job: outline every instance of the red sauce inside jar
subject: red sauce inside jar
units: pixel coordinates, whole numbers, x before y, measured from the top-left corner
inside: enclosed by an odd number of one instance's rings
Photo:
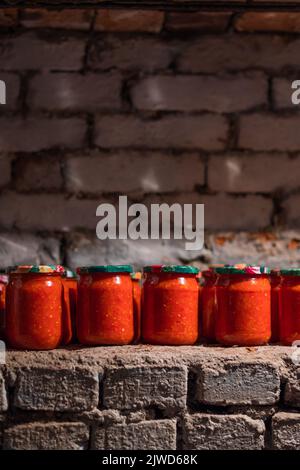
[[[285,270],[281,270],[282,279],[281,296],[281,301],[279,305],[279,325],[280,341],[286,345],[290,345],[295,341],[300,340],[300,269],[287,269]]]
[[[134,343],[138,343],[140,339],[141,335],[141,300],[142,294],[141,277],[141,273],[135,273],[132,277],[133,296],[134,316],[135,334]]]
[[[143,286],[142,337],[144,342],[151,344],[176,345],[194,344],[198,338],[198,299],[199,289],[196,277],[198,269],[188,266],[164,266],[155,270],[151,273],[151,267],[144,268],[150,270],[147,274]]]
[[[5,333],[10,346],[19,349],[23,349],[42,350],[53,349],[59,346],[62,336],[63,290],[62,286],[61,273],[57,272],[15,272],[10,274],[10,278],[6,294],[6,316]]]
[[[217,291],[217,301],[218,309],[216,323],[216,338],[219,343],[230,346],[236,345],[243,346],[261,345],[265,344],[270,340],[271,334],[271,288],[269,278],[267,274],[257,274],[234,268],[222,268],[217,270],[219,277]],[[251,270],[251,266],[247,269]]]
[[[201,315],[201,326],[202,338],[207,342],[215,342],[215,331],[216,311],[217,307],[216,294],[216,286],[217,276],[215,272],[211,269],[202,272],[202,279],[203,279],[201,295],[201,307],[200,311]]]
[[[5,319],[6,299],[5,301],[6,295],[6,288],[8,280],[7,276],[1,274],[0,277],[0,340],[4,339]]]
[[[133,297],[132,281],[130,275],[133,269],[129,266],[98,266],[77,269],[80,276],[78,287],[77,332],[79,343],[90,345],[120,345],[132,343],[135,335],[134,326]]]
[[[271,282],[271,332],[272,330],[271,339],[271,343],[275,343],[279,342],[280,338],[279,325],[279,307],[281,299],[281,278],[279,270],[272,270],[270,278]]]
[[[77,279],[73,278],[63,277],[62,282],[63,282],[64,296],[64,304],[63,327],[63,331],[62,344],[69,344],[72,340],[75,341],[76,339],[76,319],[77,297]]]

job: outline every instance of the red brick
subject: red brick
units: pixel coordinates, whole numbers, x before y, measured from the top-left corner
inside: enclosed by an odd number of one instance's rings
[[[38,194],[27,195],[8,192],[0,196],[0,228],[9,230],[14,227],[21,230],[36,231],[44,230],[53,231],[57,230],[64,231],[68,231],[72,229],[79,228],[94,230],[98,221],[96,214],[96,209],[101,202],[101,198],[94,200],[71,198],[61,194]]]
[[[93,10],[85,9],[50,10],[43,8],[29,8],[21,10],[21,16],[20,23],[27,28],[52,28],[63,29],[86,30],[90,28],[92,20],[94,14]]]
[[[270,193],[282,189],[286,191],[298,188],[299,184],[300,164],[300,157],[292,158],[286,155],[274,154],[270,155],[266,154],[249,155],[241,154],[227,154],[229,155],[214,156],[209,159],[208,168],[208,184],[209,188],[215,191],[221,191],[243,193]]]
[[[111,36],[107,37],[103,37],[93,44],[90,50],[88,62],[89,66],[94,69],[105,70],[113,68],[117,68],[127,70],[140,70],[150,71],[163,69],[169,66],[175,56],[176,50],[175,44],[171,44],[152,38],[141,37],[139,36],[126,39]]]
[[[299,131],[300,121],[300,116],[282,117],[269,114],[252,114],[254,115],[242,116],[240,119],[240,126],[239,147],[247,149],[257,150],[272,151],[270,150],[295,151],[300,150],[300,135]]]
[[[8,185],[10,181],[11,175],[11,162],[10,158],[6,155],[4,154],[0,154],[0,187],[2,187]]]
[[[235,28],[237,31],[244,32],[271,31],[274,32],[284,32],[291,33],[300,32],[300,13],[294,11],[292,12],[247,12],[238,17],[235,23]]]
[[[280,109],[289,109],[298,110],[300,109],[300,105],[296,105],[292,103],[292,95],[296,90],[292,88],[292,84],[295,79],[278,78],[273,79],[273,99],[275,108]],[[299,98],[299,94],[297,90],[297,95]],[[299,87],[296,88],[299,90]]]
[[[18,10],[15,8],[2,8],[4,9],[0,9],[0,27],[12,27],[17,26],[18,22]]]
[[[114,73],[102,74],[97,74],[89,73],[84,75],[71,73],[56,73],[54,74],[45,74],[39,75],[33,78],[30,84],[28,102],[32,108],[55,110],[64,110],[95,111],[99,109],[120,109],[121,105],[121,79],[119,75]]]
[[[33,32],[28,33],[24,33],[16,37],[7,39],[2,39],[0,53],[1,68],[4,70],[37,70],[44,69],[48,70],[52,69],[59,70],[77,70],[81,68],[83,60],[85,47],[85,40],[81,39],[59,37],[58,34],[54,39],[46,38],[42,39],[37,37]]]
[[[295,227],[299,228],[300,226],[300,214],[299,210],[300,202],[300,194],[294,194],[287,198],[281,205],[285,212],[285,221],[289,227]]]
[[[232,13],[228,12],[207,12],[195,11],[193,12],[173,12],[167,13],[165,28],[170,31],[178,32],[197,31],[210,31],[215,32],[219,31],[223,32],[227,29]]]
[[[223,72],[226,70],[243,70],[251,68],[260,68],[278,72],[280,68],[290,67],[299,68],[299,57],[300,39],[296,36],[291,38],[287,41],[286,37],[277,35],[248,35],[228,34],[225,39],[223,35],[209,36],[205,36],[200,39],[189,41],[178,60],[178,67],[180,71],[198,73],[196,72],[210,73]]]
[[[233,112],[247,110],[266,103],[268,86],[266,77],[258,72],[253,74],[239,75],[226,75],[217,77],[189,76],[160,76],[150,77],[143,79],[134,86],[131,91],[133,104],[136,108],[145,110],[192,111]]]
[[[116,32],[137,32],[160,33],[164,20],[164,14],[162,11],[140,10],[128,10],[99,9],[95,20],[94,29],[99,31]]]
[[[65,173],[67,181],[67,186],[70,191],[81,191],[89,193],[110,192],[119,192],[126,193],[138,191],[151,193],[152,192],[189,191],[193,190],[195,186],[204,184],[204,173],[205,169],[203,160],[196,154],[182,154],[178,156],[152,152],[142,152],[115,152],[111,154],[96,154],[91,156],[73,157],[67,159]]]
[[[19,77],[15,74],[3,72],[1,72],[0,75],[0,80],[4,80],[6,87],[6,102],[5,106],[0,105],[1,110],[10,109],[16,109],[18,105],[18,99],[20,91],[20,81]]]
[[[26,119],[16,118],[3,118],[0,118],[0,127],[1,131],[0,138],[0,151],[9,152],[32,152],[56,147],[77,148],[83,146],[85,137],[86,127],[85,120],[78,118],[60,118],[52,119],[44,117],[31,117]]]
[[[130,115],[102,116],[97,119],[95,125],[95,144],[100,147],[107,148],[118,148],[127,147],[161,149],[175,148],[182,149],[196,149],[219,150],[223,149],[226,145],[228,126],[227,121],[221,116],[208,114],[199,116],[167,116],[154,120],[141,120],[137,117]]]
[[[14,172],[15,176],[14,180],[15,188],[19,191],[45,191],[58,190],[62,189],[63,183],[61,164],[58,159],[49,157],[44,158],[40,157],[34,158],[24,158],[22,157],[15,162],[14,167]]]

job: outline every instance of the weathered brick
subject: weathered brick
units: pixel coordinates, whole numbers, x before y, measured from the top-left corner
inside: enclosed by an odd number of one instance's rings
[[[3,187],[9,184],[11,177],[11,160],[8,156],[4,154],[0,154],[0,187]]]
[[[50,28],[63,29],[86,30],[90,28],[92,20],[94,14],[93,10],[85,9],[50,10],[43,8],[27,8],[21,10],[20,24],[28,28]]]
[[[269,35],[267,40],[265,35],[243,35],[232,34],[226,36],[226,41],[222,35],[218,36],[207,36],[195,41],[190,41],[186,48],[182,52],[178,60],[178,69],[185,72],[201,72],[210,73],[238,70],[243,70],[251,68],[276,71],[286,67],[299,68],[299,50],[300,40],[298,37],[290,38],[288,42],[284,36],[274,35]]]
[[[228,26],[232,13],[226,12],[208,12],[195,11],[191,12],[173,12],[167,13],[165,27],[168,31],[181,32],[196,31],[207,32],[205,31],[218,32],[222,32],[226,30]]]
[[[114,264],[127,263],[129,258],[136,268],[141,268],[147,264],[161,264],[162,260],[164,264],[179,264],[184,261],[188,262],[203,254],[199,251],[186,251],[184,240],[108,240],[98,240],[94,235],[88,236],[86,234],[76,233],[69,241],[66,249],[67,265],[73,267],[85,265]]]
[[[44,74],[36,76],[31,80],[29,91],[28,101],[33,108],[50,110],[89,111],[121,109],[121,77],[116,73],[98,74],[89,73],[84,75],[71,73],[68,74],[64,73],[56,74]]]
[[[282,32],[293,33],[300,32],[300,13],[293,11],[295,12],[247,12],[238,17],[235,23],[235,29],[240,32],[257,32],[261,31],[276,32]]]
[[[58,36],[54,39],[47,37],[43,39],[30,32],[19,35],[13,38],[5,39],[1,40],[0,58],[2,70],[37,70],[44,69],[49,70],[53,69],[58,70],[77,70],[81,68],[84,55],[85,45],[85,40],[70,38],[65,39]]]
[[[224,406],[229,405],[244,405],[248,404],[257,405],[266,405],[275,403],[279,400],[280,388],[280,379],[278,371],[274,365],[266,362],[257,363],[245,362],[229,362],[222,365],[203,365],[199,373],[197,383],[196,399],[201,403]]]
[[[249,155],[241,154],[228,154],[230,155],[213,156],[209,159],[208,168],[208,185],[211,190],[244,193],[268,193],[279,190],[288,190],[297,188],[299,185],[300,157],[295,157],[291,158],[287,155],[275,154],[270,155],[266,154]]]
[[[6,86],[6,102],[4,107],[1,106],[1,110],[7,110],[16,109],[18,105],[18,99],[20,91],[20,81],[19,77],[15,74],[3,72],[1,72],[0,75],[0,80],[4,81]]]
[[[175,195],[153,196],[149,195],[144,199],[144,203],[148,206],[153,203],[165,203],[170,204],[177,203],[181,205],[186,204],[204,204],[205,218],[205,228],[208,230],[249,230],[249,226],[253,230],[261,229],[270,225],[273,208],[272,200],[266,197],[256,195],[234,196],[223,193],[214,194],[201,194],[195,193],[179,193]]]
[[[7,392],[6,391],[5,382],[2,374],[0,371],[0,412],[6,411],[8,408]]]
[[[0,26],[3,27],[12,27],[17,26],[18,22],[18,10],[15,8],[5,8],[0,10]]]
[[[0,136],[0,151],[9,152],[33,152],[48,149],[55,147],[77,148],[83,146],[86,129],[86,123],[84,119],[78,118],[62,118],[30,117],[26,119],[22,119],[18,117],[12,118],[6,118],[2,117],[0,120],[1,135]]]
[[[167,419],[166,420],[144,421],[137,423],[132,423],[123,425],[111,426],[104,430],[102,427],[95,430],[92,443],[92,448],[99,450],[103,449],[112,450],[176,450],[176,421]]]
[[[299,131],[300,121],[300,116],[285,117],[268,114],[254,114],[240,117],[240,124],[239,147],[247,149],[269,151],[273,150],[284,151],[296,151],[300,149],[300,135]]]
[[[287,405],[295,407],[300,408],[300,374],[297,370],[295,377],[290,377],[287,381],[285,385],[284,398],[284,400]]]
[[[279,78],[275,78],[273,81],[273,99],[275,108],[280,109],[288,109],[299,110],[299,105],[292,104],[292,95],[295,91],[292,87],[293,79]]]
[[[286,223],[288,227],[300,227],[300,215],[299,210],[300,198],[300,194],[293,194],[290,196],[281,203],[282,209],[284,210],[285,222]]]
[[[272,448],[280,450],[300,450],[300,414],[296,413],[283,412],[279,412],[273,416],[272,421]]]
[[[152,367],[107,368],[103,389],[103,405],[107,408],[128,410],[141,408],[145,407],[156,406],[163,409],[168,408],[183,409],[186,405],[187,381],[187,370],[185,366],[171,367]]]
[[[256,73],[240,76],[235,76],[225,75],[221,77],[193,76],[157,76],[145,78],[138,82],[131,90],[132,100],[135,107],[143,110],[192,111],[235,112],[250,109],[267,103],[267,79],[261,74]]]
[[[27,234],[22,234],[16,233],[9,231],[11,232],[0,232],[0,241],[1,247],[0,251],[1,257],[1,266],[11,266],[19,264],[58,264],[60,260],[60,241],[58,237],[54,238],[44,238]]]
[[[94,69],[105,70],[113,68],[128,70],[138,70],[151,71],[163,69],[169,66],[175,56],[176,50],[176,46],[153,38],[136,37],[127,39],[118,37],[109,37],[105,38],[102,37],[90,47],[88,62],[90,67]]]
[[[98,374],[87,369],[79,368],[74,370],[59,368],[55,369],[34,367],[27,370],[22,370],[18,372],[16,385],[14,393],[14,405],[18,408],[26,410],[43,410],[48,411],[52,410],[59,411],[78,411],[89,410],[98,406],[99,396],[99,383]]]
[[[256,420],[244,415],[225,415],[201,414],[186,415],[183,423],[184,443],[184,449],[207,450],[258,450],[264,448],[264,437],[265,427],[262,420]]]
[[[131,147],[140,148],[166,149],[170,148],[189,149],[222,150],[225,147],[227,138],[228,124],[225,118],[221,116],[208,114],[199,116],[165,116],[155,120],[142,120],[132,115],[101,116],[97,119],[95,125],[95,144],[100,147],[109,148]]]
[[[83,423],[77,422],[54,422],[42,423],[34,422],[32,423],[22,424],[9,427],[4,434],[4,440],[3,447],[7,450],[82,450],[87,449],[89,438],[89,427]]]
[[[164,14],[162,11],[140,10],[124,10],[120,9],[116,10],[110,9],[99,9],[95,20],[94,27],[95,31],[116,32],[136,32],[159,33],[162,29],[164,18]]]
[[[62,189],[63,183],[61,165],[60,161],[55,158],[48,157],[44,158],[39,157],[35,158],[26,158],[20,157],[14,164],[14,175],[15,173],[14,182],[15,188],[19,191],[45,191],[58,190]]]
[[[66,162],[66,167],[65,172],[67,183],[67,188],[71,191],[82,191],[90,193],[111,192],[122,192],[127,194],[136,191],[149,192],[188,191],[193,190],[195,186],[204,184],[204,161],[196,154],[182,154],[178,156],[159,153],[120,152],[111,154],[96,154],[90,157],[86,156],[75,158],[69,158]],[[118,172],[114,171],[117,167]]]
[[[13,227],[23,230],[34,230],[38,231],[43,230],[58,230],[67,231],[73,228],[82,228],[94,230],[97,222],[96,213],[96,209],[103,200],[88,200],[73,198],[58,194],[38,194],[27,195],[12,193],[5,193],[0,198],[0,227],[3,229],[12,229]]]

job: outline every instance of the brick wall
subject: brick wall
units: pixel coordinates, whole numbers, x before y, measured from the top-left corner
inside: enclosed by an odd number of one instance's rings
[[[7,352],[7,365],[0,369],[0,431],[1,441],[4,449],[134,449],[300,449],[300,403],[298,366],[292,364],[290,347],[231,348],[227,349],[201,346],[179,347],[124,346],[124,347],[79,349],[42,352]]]
[[[1,264],[59,261],[74,266],[78,264],[131,261],[138,265],[151,262],[194,261],[202,266],[210,262],[259,261],[271,264],[297,264],[300,260],[300,213],[299,209],[300,141],[300,115],[297,107],[291,104],[291,81],[300,77],[299,47],[300,13],[247,12],[243,13],[217,12],[178,12],[75,9],[67,11],[59,10],[9,8],[0,11],[0,78],[7,82],[8,104],[0,108],[0,242]],[[185,251],[182,242],[98,242],[95,237],[96,207],[103,201],[117,201],[118,194],[127,194],[130,201],[155,202],[205,203],[207,236],[205,249],[201,253]]]

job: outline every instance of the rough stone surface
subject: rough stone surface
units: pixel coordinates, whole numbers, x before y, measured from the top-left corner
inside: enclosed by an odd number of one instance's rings
[[[264,444],[264,437],[265,427],[262,420],[253,420],[247,416],[239,415],[223,415],[203,414],[199,414],[189,415],[185,417],[183,425],[184,443],[184,449],[207,450],[258,450],[263,448]]]
[[[170,408],[183,409],[186,404],[187,382],[187,371],[185,367],[153,367],[149,368],[145,367],[136,367],[134,368],[110,368],[106,372],[103,389],[103,403],[106,408],[121,409],[127,410],[155,406],[163,409]]]
[[[10,158],[7,155],[3,154],[5,155],[0,155],[0,187],[3,187],[9,184],[11,177],[11,162]]]
[[[290,377],[285,385],[284,398],[285,403],[290,406],[297,407],[295,408],[300,408],[300,373],[297,368],[297,370],[294,375],[295,376]]]
[[[0,412],[6,411],[8,408],[8,404],[6,388],[4,378],[1,372],[0,373]]]
[[[172,450],[176,449],[176,420],[157,420],[153,421],[143,421],[139,423],[134,423],[123,425],[111,426],[105,429],[101,428],[95,430],[92,442],[92,448],[96,449],[119,450]]]
[[[89,429],[85,424],[77,422],[70,423],[64,422],[59,422],[37,423],[33,422],[33,423],[22,424],[9,427],[4,434],[4,440],[3,447],[7,450],[83,450],[88,447],[89,433]]]
[[[29,368],[28,370],[22,370],[18,373],[14,398],[14,405],[18,408],[26,410],[35,410],[76,411],[88,410],[98,406],[99,398],[99,381],[96,373],[83,368],[78,368],[77,370],[63,369],[52,369]]]
[[[212,405],[233,405],[254,404],[264,405],[276,403],[279,399],[280,389],[280,377],[278,371],[273,364],[267,363],[242,363],[244,362],[232,363],[229,362],[222,367],[216,367],[208,365],[201,368],[198,378],[198,384],[196,397],[199,402]]]
[[[296,413],[285,412],[281,412],[274,415],[272,419],[272,448],[280,450],[300,450],[300,414]]]

